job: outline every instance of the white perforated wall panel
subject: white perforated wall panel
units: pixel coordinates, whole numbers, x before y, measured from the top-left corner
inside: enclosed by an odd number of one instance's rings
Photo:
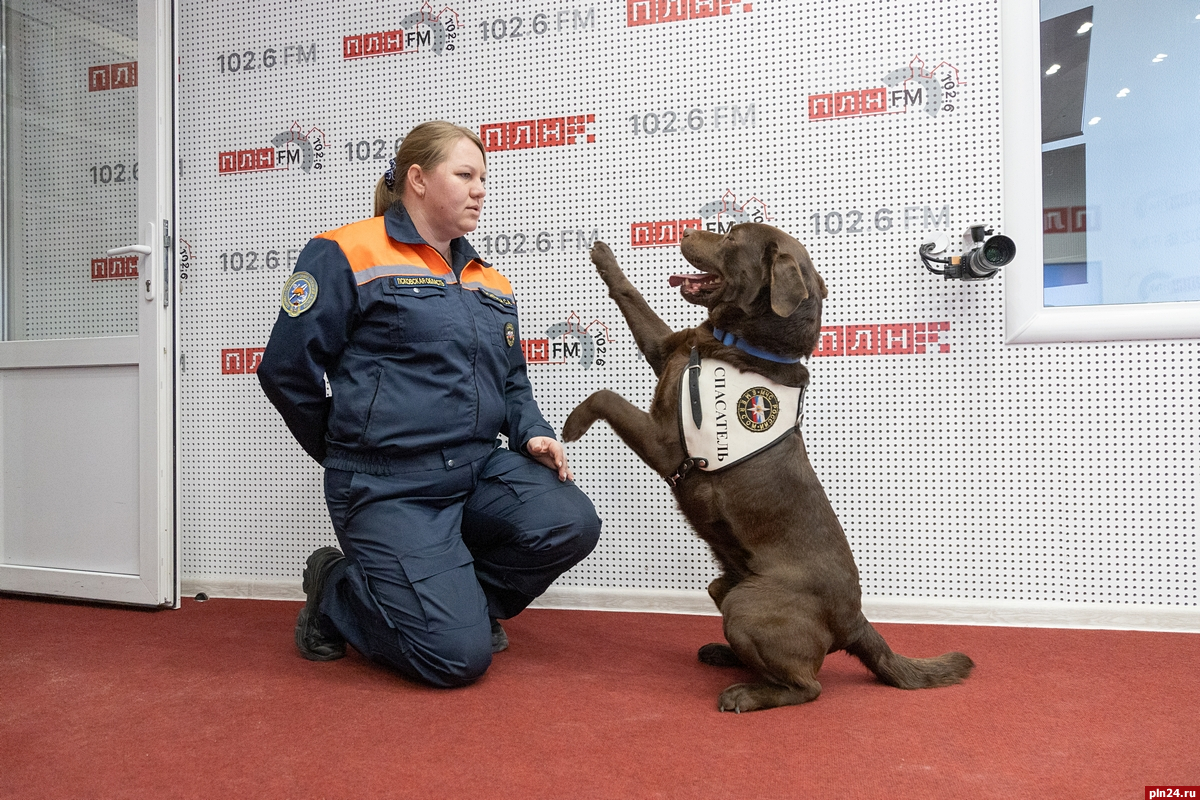
[[[609,241],[630,278],[675,329],[699,323],[702,314],[667,286],[667,276],[686,267],[673,243],[679,221],[720,228],[745,219],[768,221],[804,240],[829,287],[821,348],[814,357],[804,433],[814,464],[852,542],[868,596],[1195,605],[1197,601],[1197,342],[1006,347],[1003,343],[1004,278],[971,284],[944,281],[919,267],[916,247],[937,230],[958,237],[970,222],[1001,226],[999,0],[972,2],[632,2],[552,5],[471,2],[442,9],[401,4],[186,0],[181,4],[180,181],[182,372],[182,508],[185,575],[295,580],[308,551],[332,540],[317,466],[296,446],[251,374],[277,313],[279,292],[300,247],[314,234],[370,215],[370,193],[400,135],[425,119],[444,118],[479,130],[491,147],[488,201],[473,244],[514,282],[533,380],[544,414],[557,427],[592,390],[612,388],[643,408],[649,405],[654,379],[586,256],[594,236]],[[606,521],[599,548],[559,583],[566,586],[700,589],[716,574],[707,551],[681,520],[665,485],[601,424],[568,450],[578,480]],[[400,29],[404,38],[360,37]]]
[[[125,335],[137,332],[137,257],[106,257],[106,250],[136,242],[136,196],[137,8],[128,0],[50,3],[16,0],[6,3],[6,85],[8,93],[4,136],[8,209],[5,224],[8,338],[37,339]]]

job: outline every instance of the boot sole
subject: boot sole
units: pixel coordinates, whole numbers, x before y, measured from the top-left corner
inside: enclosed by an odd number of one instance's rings
[[[339,659],[345,657],[345,645],[343,642],[340,646],[328,645],[329,652],[324,652],[312,649],[306,646],[303,633],[309,618],[309,608],[302,609],[298,617],[294,635],[296,647],[304,658],[311,661],[325,662]]]

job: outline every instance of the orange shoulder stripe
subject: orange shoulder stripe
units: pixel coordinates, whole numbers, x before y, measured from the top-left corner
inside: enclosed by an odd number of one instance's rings
[[[503,275],[493,268],[484,266],[476,261],[472,261],[464,268],[461,277],[464,288],[475,290],[483,289],[505,297],[511,301],[513,297],[513,290],[511,284]]]
[[[396,275],[432,275],[443,279],[448,283],[456,283],[452,270],[428,245],[411,245],[394,241],[386,234],[384,217],[380,216],[358,222],[321,234],[317,237],[336,242],[344,253],[360,285],[380,277]]]

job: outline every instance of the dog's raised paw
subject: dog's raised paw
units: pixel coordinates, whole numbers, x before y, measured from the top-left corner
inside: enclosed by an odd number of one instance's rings
[[[607,276],[610,271],[619,271],[619,269],[614,254],[605,242],[598,240],[594,242],[590,251],[590,257],[597,270],[602,277]]]
[[[574,442],[580,439],[587,431],[590,427],[593,420],[589,418],[590,416],[583,408],[583,403],[581,406],[576,408],[568,417],[563,426],[562,433],[562,438],[564,442]]]
[[[698,659],[703,663],[714,666],[729,667],[743,666],[743,663],[729,645],[718,643],[709,643],[698,649]]]

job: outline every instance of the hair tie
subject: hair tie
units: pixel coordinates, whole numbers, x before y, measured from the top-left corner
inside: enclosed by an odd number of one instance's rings
[[[395,157],[390,160],[389,166],[383,175],[383,179],[386,186],[390,190],[394,189],[395,175]]]

